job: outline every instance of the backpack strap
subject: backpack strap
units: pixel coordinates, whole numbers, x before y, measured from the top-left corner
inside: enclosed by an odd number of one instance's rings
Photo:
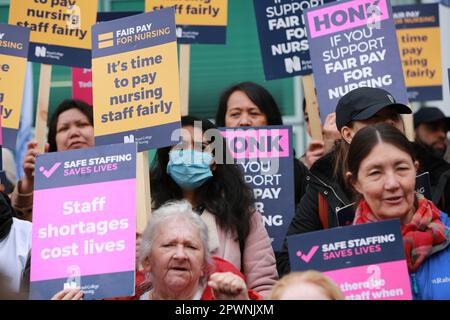
[[[329,208],[328,203],[325,198],[320,191],[318,194],[318,200],[319,216],[321,223],[324,229],[328,229],[329,228],[328,215],[328,210]]]

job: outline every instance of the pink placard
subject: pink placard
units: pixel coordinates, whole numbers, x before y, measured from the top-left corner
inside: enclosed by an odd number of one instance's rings
[[[386,0],[354,0],[341,3],[340,2],[320,9],[313,9],[310,11],[306,12],[309,27],[310,37],[314,38],[366,25],[372,25],[376,28],[376,22],[389,19],[389,11],[387,5]],[[375,5],[378,7],[371,7],[368,12],[368,9],[371,5]],[[361,18],[363,16],[366,18]]]
[[[92,73],[91,69],[81,68],[72,68],[72,95],[73,99],[81,100],[91,105],[93,104],[92,78]]]
[[[410,283],[406,262],[404,259],[398,261],[375,264],[337,270],[324,273],[334,281],[343,293],[346,299],[351,300],[411,300],[412,298]]]
[[[135,266],[135,225],[136,205],[135,192],[128,192],[136,189],[135,179],[130,179],[110,182],[106,182],[52,189],[36,190],[34,194],[32,244],[33,249],[32,260],[31,281],[55,279],[67,277],[67,268],[71,266],[78,266],[81,276],[128,271],[133,271]]]

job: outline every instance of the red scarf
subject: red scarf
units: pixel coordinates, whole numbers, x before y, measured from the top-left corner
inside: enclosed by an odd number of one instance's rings
[[[446,228],[440,219],[440,211],[432,202],[426,199],[421,195],[417,195],[418,207],[411,220],[408,224],[402,224],[401,229],[406,257],[409,271],[414,272],[418,269],[421,263],[430,255],[433,246],[440,244],[446,240]],[[364,199],[358,205],[355,216],[354,224],[359,224],[380,221],[373,213],[371,209]]]

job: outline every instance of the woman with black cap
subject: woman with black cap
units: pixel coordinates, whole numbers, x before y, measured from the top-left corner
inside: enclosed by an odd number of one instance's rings
[[[342,138],[330,152],[315,162],[311,169],[308,177],[309,185],[297,208],[296,213],[288,229],[287,236],[309,232],[338,226],[336,215],[336,210],[353,202],[353,196],[345,181],[344,166],[348,148],[356,132],[366,126],[377,123],[386,122],[404,132],[404,127],[401,114],[411,113],[411,109],[407,106],[396,102],[390,93],[382,89],[376,88],[362,87],[349,92],[340,99],[336,108],[336,125],[341,134]],[[280,275],[290,272],[290,266],[286,239],[284,247],[277,260]]]

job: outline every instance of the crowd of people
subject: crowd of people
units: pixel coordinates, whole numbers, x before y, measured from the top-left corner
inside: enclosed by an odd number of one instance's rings
[[[254,195],[236,164],[216,161],[219,152],[222,160],[230,152],[220,136],[213,141],[206,131],[220,127],[267,126],[283,124],[280,109],[271,94],[257,83],[243,82],[228,88],[220,97],[215,122],[191,116],[181,117],[181,141],[173,146],[158,149],[150,169],[152,216],[143,234],[139,236],[137,255],[142,269],[136,270],[136,295],[122,299],[160,300],[165,299],[201,300],[222,299],[228,300],[293,299],[344,299],[344,295],[332,280],[318,271],[291,272],[287,241],[280,252],[274,252],[260,212],[256,209]],[[436,283],[432,279],[450,277],[448,269],[449,219],[446,212],[450,212],[450,165],[445,159],[450,121],[438,108],[423,107],[414,115],[415,143],[406,139],[402,114],[411,114],[411,109],[406,105],[396,102],[390,93],[382,89],[365,87],[352,90],[340,99],[333,114],[328,115],[322,128],[325,141],[312,140],[305,155],[295,155],[292,176],[294,181],[295,215],[289,225],[287,236],[337,227],[336,209],[353,204],[355,212],[354,225],[399,218],[414,299],[450,299],[450,284]],[[31,141],[23,163],[24,175],[14,186],[11,193],[0,192],[0,272],[3,291],[0,298],[26,297],[29,289],[34,174],[38,143]],[[45,152],[55,152],[94,147],[93,108],[78,100],[65,100],[57,108],[50,121]],[[433,199],[426,199],[415,191],[415,177],[422,172],[429,172]],[[83,300],[83,292],[79,287],[54,292],[53,300]],[[309,117],[304,106],[305,120]]]

